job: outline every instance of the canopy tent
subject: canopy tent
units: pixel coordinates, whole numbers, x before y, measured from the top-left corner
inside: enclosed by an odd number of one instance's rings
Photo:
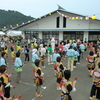
[[[11,30],[7,32],[7,36],[22,36],[22,31],[17,31]]]
[[[1,31],[0,30],[0,35],[5,35],[5,33]]]

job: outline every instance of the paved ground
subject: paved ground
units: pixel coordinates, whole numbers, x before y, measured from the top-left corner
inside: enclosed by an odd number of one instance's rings
[[[22,96],[21,100],[41,100],[39,99],[44,100],[60,100],[60,92],[62,91],[57,91],[56,88],[56,78],[54,77],[53,66],[54,65],[47,65],[47,60],[45,63],[46,68],[43,69],[43,71],[45,74],[45,84],[44,82],[43,87],[46,87],[46,89],[43,89],[42,87],[41,91],[43,96],[42,98],[36,98],[35,95],[35,88],[36,88],[33,81],[33,76],[31,62],[27,62],[27,65],[23,67],[22,78],[23,82],[18,84],[17,82],[16,84],[16,72],[14,70],[13,64],[10,63],[11,68],[8,69],[8,73],[14,72],[14,74],[11,78],[12,81],[11,82],[12,86],[13,85],[17,87],[15,89],[11,89],[11,95],[16,95],[21,94]],[[78,77],[77,83],[76,86],[76,90],[77,88],[76,92],[72,93],[71,94],[71,95],[73,99],[74,100],[89,100],[89,96],[92,83],[92,78],[90,78],[88,74],[86,64],[87,66],[87,61],[85,59],[86,55],[87,57],[88,51],[84,53],[84,59],[81,59],[81,64],[77,65],[77,67],[72,73],[71,81],[72,79],[73,81],[74,76]],[[63,63],[67,68],[67,59],[64,59]],[[31,55],[30,53],[30,57],[31,59]],[[21,59],[24,60],[24,58]],[[11,59],[10,57],[9,60]],[[94,98],[93,100],[95,100]]]

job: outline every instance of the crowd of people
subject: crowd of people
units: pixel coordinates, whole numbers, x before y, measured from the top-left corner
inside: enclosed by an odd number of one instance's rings
[[[42,97],[40,90],[45,78],[44,79],[44,75],[43,68],[46,68],[45,62],[47,58],[48,66],[51,65],[54,67],[54,77],[58,78],[57,79],[56,81],[57,85],[57,90],[61,90],[61,100],[72,100],[70,93],[71,92],[75,92],[76,90],[75,85],[77,81],[78,78],[76,77],[75,76],[73,82],[70,81],[71,75],[71,74],[74,70],[74,68],[77,68],[77,64],[80,64],[80,59],[83,59],[84,57],[84,53],[88,50],[89,54],[86,58],[87,64],[87,69],[90,77],[93,77],[93,84],[91,88],[90,97],[91,100],[94,95],[96,95],[96,98],[100,100],[100,44],[98,43],[96,44],[92,42],[90,43],[84,42],[79,39],[75,40],[70,40],[72,39],[65,41],[61,41],[60,44],[57,44],[54,37],[53,38],[48,40],[47,43],[40,42],[34,41],[30,42],[28,38],[27,42],[25,44],[21,44],[21,42],[17,41],[14,43],[11,41],[9,41],[9,38],[4,40],[2,38],[1,42],[1,46],[0,51],[1,55],[0,62],[0,100],[13,100],[14,97],[15,96],[10,97],[10,88],[15,88],[11,83],[10,78],[13,74],[14,73],[9,74],[8,75],[7,70],[9,67],[9,56],[7,56],[11,53],[12,63],[17,73],[16,79],[16,83],[20,83],[22,82],[21,75],[23,68],[22,66],[27,66],[27,62],[32,62],[34,78],[34,82],[36,85],[36,94],[35,92],[36,97]],[[63,64],[63,60],[66,59],[67,58],[67,66],[66,68]],[[21,98],[21,95],[17,95],[19,96],[15,99],[14,100],[17,100]],[[24,63],[21,59],[21,58],[25,58],[24,61]],[[30,53],[33,56],[31,57],[30,58]]]

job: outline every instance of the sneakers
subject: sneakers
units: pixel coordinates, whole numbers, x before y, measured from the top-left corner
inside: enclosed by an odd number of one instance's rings
[[[76,68],[76,66],[73,66],[73,68]]]
[[[57,90],[61,90],[61,88],[57,88]]]
[[[92,100],[92,97],[89,97],[90,100]]]
[[[53,62],[50,64],[55,64]]]
[[[45,68],[45,66],[41,67],[44,68]]]
[[[80,64],[78,61],[76,64]]]

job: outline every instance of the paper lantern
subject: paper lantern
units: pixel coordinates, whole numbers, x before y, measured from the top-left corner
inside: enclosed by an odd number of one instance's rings
[[[41,19],[41,18],[42,17],[38,18]]]
[[[57,13],[59,13],[58,10]]]
[[[64,16],[64,14],[61,15]]]
[[[18,26],[18,24],[15,25]]]
[[[76,17],[76,20],[80,19],[78,18],[80,17]]]
[[[72,20],[75,20],[75,17],[72,17]]]
[[[4,28],[6,28],[5,25]]]
[[[72,17],[69,17],[70,20]]]
[[[65,16],[66,18],[70,18],[70,16]]]
[[[83,18],[84,17],[80,17],[81,21]]]
[[[21,23],[24,24],[24,23],[25,22]]]
[[[51,13],[48,14],[51,15]]]
[[[86,15],[85,20],[89,20],[89,17],[87,16]]]
[[[12,25],[9,26],[12,27]]]
[[[92,19],[96,19],[96,15],[92,15]]]
[[[27,22],[30,23],[30,21]]]

